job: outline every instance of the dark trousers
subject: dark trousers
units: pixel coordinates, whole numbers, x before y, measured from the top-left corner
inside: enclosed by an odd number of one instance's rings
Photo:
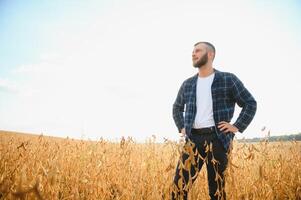
[[[180,199],[187,199],[188,192],[196,178],[204,163],[206,163],[209,189],[209,193],[211,200],[226,200],[225,187],[225,182],[224,173],[227,166],[228,161],[227,152],[223,147],[221,143],[214,132],[210,132],[212,133],[200,134],[192,133],[192,136],[187,140],[182,154],[177,166],[175,175],[174,180],[174,186],[173,191],[171,197],[173,200]]]

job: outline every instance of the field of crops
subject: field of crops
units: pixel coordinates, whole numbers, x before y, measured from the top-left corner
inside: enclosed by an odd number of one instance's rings
[[[183,144],[166,140],[163,144],[155,143],[155,136],[142,144],[136,143],[130,138],[121,139],[119,143],[114,143],[103,140],[95,141],[86,141],[22,134],[0,131],[0,199],[108,199],[133,200],[148,199],[153,200],[168,199],[172,186],[172,182],[176,166]],[[226,176],[226,185],[227,199],[234,200],[240,200],[301,199],[301,142],[264,142],[253,144],[234,143]],[[209,199],[205,165],[190,192],[190,199]]]

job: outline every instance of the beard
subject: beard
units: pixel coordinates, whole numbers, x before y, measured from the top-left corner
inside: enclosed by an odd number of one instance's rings
[[[193,63],[193,66],[196,68],[201,68],[203,66],[207,64],[208,60],[208,54],[207,53],[201,57],[196,63]]]

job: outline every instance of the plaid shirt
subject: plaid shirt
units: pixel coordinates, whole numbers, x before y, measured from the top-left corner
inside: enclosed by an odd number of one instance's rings
[[[234,113],[235,103],[237,103],[242,109],[239,116],[233,125],[238,128],[239,132],[243,132],[251,122],[256,112],[257,104],[255,100],[248,90],[245,88],[243,84],[234,74],[226,72],[221,72],[215,69],[214,68],[215,74],[213,82],[211,86],[213,109],[213,114],[216,130],[216,134],[226,150],[228,151],[234,136],[234,133],[222,133],[217,127],[219,122],[223,121],[230,122]],[[188,138],[191,134],[191,130],[196,116],[196,89],[198,74],[197,74],[192,77],[184,81],[180,88],[176,99],[173,105],[173,117],[179,132],[185,127],[186,135]]]

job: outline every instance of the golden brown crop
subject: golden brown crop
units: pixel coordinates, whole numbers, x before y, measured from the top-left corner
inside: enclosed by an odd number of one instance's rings
[[[130,138],[121,140],[120,143],[114,143],[103,140],[96,141],[87,141],[21,134],[9,132],[0,131],[0,199],[115,199],[125,200],[148,199],[152,200],[169,199],[175,169],[183,144],[166,140],[163,144],[155,143],[155,136],[147,142],[142,144],[136,143]],[[262,143],[250,144],[234,143],[234,148],[230,156],[230,162],[226,174],[226,190],[228,199],[239,200],[301,199],[301,142],[260,142]],[[204,166],[192,188],[190,194],[191,199],[208,199],[208,191],[206,173]]]

